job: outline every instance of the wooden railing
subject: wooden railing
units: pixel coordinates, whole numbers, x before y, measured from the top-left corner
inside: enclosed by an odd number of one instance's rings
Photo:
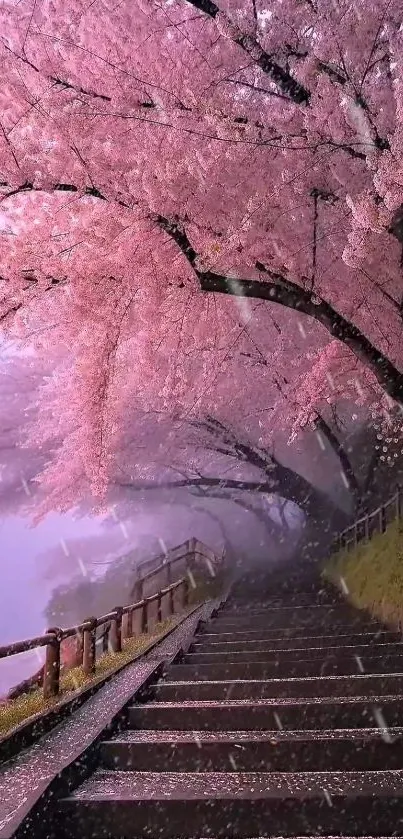
[[[184,577],[153,594],[132,604],[122,607],[117,607],[107,614],[100,617],[90,617],[77,626],[64,629],[50,627],[44,635],[0,647],[0,659],[42,647],[46,648],[42,681],[44,699],[59,695],[60,688],[61,652],[61,643],[69,638],[76,637],[77,664],[81,664],[86,675],[95,674],[96,664],[97,628],[102,627],[101,639],[103,652],[110,651],[118,654],[122,649],[123,641],[134,636],[133,618],[137,612],[140,619],[140,634],[146,634],[149,628],[149,613],[151,604],[156,604],[156,623],[161,623],[163,614],[168,617],[186,608],[189,598],[189,579]],[[162,608],[166,604],[168,608]]]
[[[146,582],[150,580],[159,573],[163,573],[166,570],[167,575],[166,582],[172,582],[172,568],[179,565],[182,561],[187,568],[190,561],[192,566],[206,564],[212,574],[211,568],[216,566],[218,559],[214,552],[205,545],[194,538],[191,539],[179,546],[170,550],[165,554],[161,554],[153,558],[144,560],[137,565],[137,584],[142,580]]]
[[[138,577],[133,586],[131,594],[139,600],[144,598],[146,589],[160,576],[160,585],[168,586],[174,581],[175,573],[191,575],[196,568],[203,567],[212,577],[216,573],[218,558],[207,546],[193,538],[168,553],[150,560],[146,560],[137,566],[137,573]],[[144,569],[151,569],[144,573]]]
[[[63,642],[75,637],[75,666],[82,666],[86,675],[95,674],[97,651],[120,653],[123,641],[140,634],[146,634],[150,627],[186,608],[189,601],[189,587],[194,585],[193,571],[203,566],[214,577],[220,559],[204,544],[193,538],[164,555],[145,561],[136,567],[137,576],[131,592],[133,602],[129,605],[116,607],[109,613],[100,617],[89,617],[79,625],[65,629],[53,627],[40,636],[0,647],[0,660],[45,646],[45,662],[37,674],[19,685],[11,692],[10,698],[38,686],[43,686],[43,694],[46,699],[59,694]],[[143,574],[145,568],[149,568],[148,573]]]
[[[344,549],[350,550],[357,546],[361,542],[369,541],[375,533],[384,533],[388,524],[397,519],[401,519],[403,515],[403,490],[399,486],[393,496],[386,502],[370,513],[366,514],[356,521],[337,536],[333,544],[333,550],[338,551]]]

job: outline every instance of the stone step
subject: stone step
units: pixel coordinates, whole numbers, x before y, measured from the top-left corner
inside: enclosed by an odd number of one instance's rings
[[[255,637],[263,639],[288,637],[290,638],[312,636],[348,634],[376,633],[385,630],[384,626],[376,622],[365,619],[357,620],[353,622],[344,621],[331,623],[326,625],[319,622],[312,622],[311,624],[301,625],[294,621],[287,625],[274,626],[267,622],[260,624],[248,620],[243,624],[233,623],[219,623],[215,620],[209,622],[203,630],[197,636],[208,640],[212,635],[217,640],[226,640],[227,636],[233,636],[245,640]]]
[[[209,632],[254,631],[261,629],[282,631],[288,628],[301,633],[308,628],[314,629],[317,634],[326,629],[332,633],[334,627],[348,626],[350,632],[364,630],[375,631],[382,628],[379,622],[375,621],[364,615],[350,614],[341,610],[331,611],[327,614],[320,615],[312,615],[311,609],[305,616],[290,611],[286,616],[281,609],[277,615],[271,612],[261,616],[242,616],[229,618],[223,614],[218,616],[209,622]]]
[[[110,738],[107,728],[91,754],[87,765],[80,760],[79,776],[66,775],[66,783],[57,785],[59,800],[54,795],[39,834],[47,839],[230,839],[298,839],[373,839],[398,835],[403,824],[403,637],[356,610],[317,578],[293,591],[296,579],[289,569],[283,587],[278,574],[250,575],[233,590],[230,600],[201,630],[179,664],[169,665],[163,678],[134,697],[119,721],[126,728]],[[72,783],[82,783],[72,793]]]
[[[282,698],[301,697],[315,697],[319,698],[345,696],[403,695],[403,674],[381,675],[362,674],[355,676],[332,676],[297,678],[251,679],[178,681],[160,681],[152,690],[154,697],[159,701],[238,699]]]
[[[352,612],[352,607],[347,605],[343,601],[336,599],[329,600],[325,602],[317,602],[317,600],[306,601],[302,604],[298,598],[293,599],[291,597],[289,602],[281,601],[271,604],[261,603],[257,605],[253,604],[235,605],[231,606],[227,605],[220,609],[218,617],[223,617],[231,619],[236,619],[246,617],[267,617],[268,615],[276,617],[280,611],[287,619],[295,613],[303,616],[308,614],[318,616],[325,614],[331,609],[334,613],[341,610],[349,614]]]
[[[291,698],[279,700],[275,698],[259,699],[185,700],[181,702],[163,701],[132,705],[129,709],[128,724],[136,729],[153,730],[173,730],[179,727],[184,731],[201,730],[217,731],[228,730],[290,730],[299,729],[308,730],[380,727],[388,740],[387,732],[390,727],[403,726],[403,696],[373,696],[369,698],[363,696],[320,699],[312,698]]]
[[[230,612],[242,614],[242,613],[259,612],[262,614],[277,615],[281,612],[287,617],[295,613],[318,616],[324,614],[333,614],[342,613],[353,617],[357,617],[357,609],[350,603],[343,598],[335,598],[330,602],[321,602],[316,598],[312,598],[304,603],[302,603],[297,595],[288,601],[285,599],[279,600],[271,606],[265,605],[265,601],[255,602],[247,602],[236,607],[229,604],[223,605],[219,612],[219,616]]]
[[[221,612],[232,612],[241,609],[248,611],[270,610],[280,608],[297,607],[297,608],[310,606],[314,607],[319,606],[335,606],[339,604],[345,605],[345,601],[335,590],[331,591],[320,590],[322,591],[302,593],[297,592],[279,597],[266,598],[258,601],[247,601],[239,599],[230,598],[224,606]]]
[[[227,645],[236,645],[239,650],[253,649],[252,645],[257,645],[256,649],[262,648],[281,649],[300,647],[331,646],[335,644],[352,644],[386,642],[398,642],[402,641],[402,634],[395,632],[390,632],[382,629],[374,632],[355,633],[347,632],[335,632],[331,634],[305,634],[295,633],[291,630],[280,636],[277,631],[264,631],[211,634],[211,633],[198,633],[195,637],[195,642],[192,646],[195,650],[226,649]]]
[[[379,728],[315,732],[309,731],[282,731],[274,730],[265,732],[233,731],[208,732],[204,731],[126,731],[100,744],[100,761],[103,768],[120,770],[155,771],[173,766],[176,772],[276,772],[396,769],[403,769],[403,728],[396,728],[389,740]]]
[[[263,646],[256,647],[256,642],[250,645],[249,649],[241,650],[234,648],[234,646],[223,645],[224,649],[217,651],[211,649],[204,651],[192,650],[184,657],[184,663],[190,665],[224,664],[232,662],[238,664],[243,663],[279,661],[285,664],[290,661],[309,661],[318,660],[323,661],[329,659],[340,661],[357,656],[363,659],[369,656],[369,658],[396,655],[403,655],[403,643],[387,644],[369,644],[337,645],[325,647],[310,647],[273,650],[268,642],[263,642]]]
[[[235,661],[230,656],[230,661],[204,664],[195,664],[189,663],[173,665],[169,669],[169,681],[176,681],[209,681],[233,679],[257,679],[310,677],[332,675],[354,675],[358,673],[371,673],[376,674],[403,673],[403,655],[390,655],[386,654],[375,656],[358,656],[352,652],[338,656],[323,656],[319,659],[305,659],[302,655],[300,660],[282,660]]]
[[[237,617],[242,615],[249,616],[259,616],[265,614],[276,614],[280,610],[289,614],[294,611],[301,612],[301,610],[310,611],[319,614],[320,611],[327,608],[337,609],[346,606],[346,602],[337,598],[323,600],[310,600],[301,601],[298,597],[280,601],[272,602],[227,604],[219,610],[219,616]]]
[[[252,585],[247,578],[241,579],[237,582],[231,592],[230,601],[232,603],[258,602],[282,599],[286,600],[297,595],[302,596],[317,597],[322,596],[319,592],[328,591],[332,591],[332,587],[320,579],[312,577],[309,582],[306,578],[302,579],[300,574],[292,575],[288,567],[286,572],[287,576],[286,582],[283,567],[279,575],[271,575],[270,585],[268,585],[267,574],[258,580],[256,579]]]
[[[285,837],[313,833],[320,827],[321,834],[339,835],[351,831],[358,836],[366,832],[373,836],[381,832],[392,837],[403,818],[403,770],[356,772],[252,773],[198,773],[107,771],[99,770],[68,797],[59,801],[60,836],[84,839],[88,837],[131,838],[157,836],[161,839],[215,835],[221,837],[236,836],[240,839],[255,834],[260,837],[279,835]]]

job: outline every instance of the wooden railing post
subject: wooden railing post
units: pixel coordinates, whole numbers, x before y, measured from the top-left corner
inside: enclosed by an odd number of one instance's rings
[[[108,622],[103,625],[102,638],[102,650],[103,654],[105,654],[109,652],[109,639],[110,623]]]
[[[141,613],[141,633],[143,634],[147,634],[148,630],[148,601],[145,599],[143,602]]]
[[[157,602],[157,619],[156,621],[159,625],[162,621],[162,594],[161,589],[158,593]]]
[[[131,638],[133,634],[133,613],[131,609],[122,616],[122,628],[121,632],[122,638],[122,642],[127,639]]]
[[[365,541],[369,541],[370,536],[369,529],[369,517],[367,513],[364,520],[364,533]]]
[[[62,638],[62,631],[58,628],[49,628],[46,634],[52,634],[54,638],[46,645],[46,654],[43,679],[43,697],[45,700],[59,694],[60,686],[60,646]]]
[[[143,595],[144,583],[143,579],[139,579],[136,583],[134,589],[134,600],[135,602],[139,602],[143,600]]]
[[[386,514],[385,507],[382,505],[379,510],[379,529],[380,533],[384,533],[386,529]]]
[[[183,608],[186,608],[189,602],[189,582],[187,578],[184,578],[183,583]]]
[[[116,613],[116,617],[112,618],[111,622],[109,642],[110,642],[110,648],[112,652],[117,653],[121,652],[122,648],[122,621],[123,607],[115,607],[113,611]]]
[[[83,658],[84,642],[83,631],[79,626],[76,631],[76,658],[77,662],[81,665],[83,664]]]
[[[401,511],[402,506],[401,491],[399,484],[397,487],[396,496],[396,518],[398,521],[401,517],[401,515],[402,509]]]
[[[171,588],[169,592],[169,611],[170,615],[174,615],[175,611],[174,588]]]
[[[95,673],[96,661],[96,635],[97,619],[94,617],[90,617],[85,621],[85,625],[83,629],[83,672],[87,675],[91,675]]]

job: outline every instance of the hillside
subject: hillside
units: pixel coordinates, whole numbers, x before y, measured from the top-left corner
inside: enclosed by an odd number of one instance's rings
[[[374,535],[370,542],[362,544],[350,552],[342,551],[325,562],[322,575],[343,591],[351,602],[359,608],[368,610],[372,616],[380,620],[391,627],[401,629],[403,625],[403,522],[396,520],[388,526],[385,533]]]

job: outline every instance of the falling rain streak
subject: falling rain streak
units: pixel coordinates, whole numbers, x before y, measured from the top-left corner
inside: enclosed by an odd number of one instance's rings
[[[0,13],[0,204],[0,504],[0,552],[4,567],[0,664],[4,671],[24,660],[32,669],[13,697],[0,690],[0,739],[8,754],[0,775],[0,835],[71,839],[155,837],[159,839],[345,837],[391,837],[403,833],[403,644],[403,492],[399,487],[403,472],[403,43],[402,0],[283,0],[275,2],[200,0],[153,2],[5,2]],[[27,538],[23,516],[40,524]],[[37,638],[38,623],[53,629]],[[5,587],[12,582],[16,605]]]
[[[340,582],[343,592],[345,595],[349,595],[349,589],[346,582],[344,577],[342,576],[339,577]]]

